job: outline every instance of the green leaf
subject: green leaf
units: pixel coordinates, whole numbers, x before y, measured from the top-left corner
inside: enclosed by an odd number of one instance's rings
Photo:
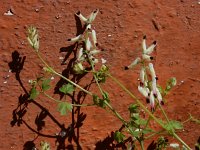
[[[37,88],[33,87],[30,92],[29,95],[30,93],[30,97],[29,98],[33,100],[37,98],[36,97],[39,95],[40,92],[35,89]]]
[[[103,100],[106,100],[109,104],[110,101],[109,96],[107,92],[103,91],[103,95],[101,96],[103,96]]]
[[[168,131],[170,131],[176,129],[183,129],[183,124],[181,122],[174,120],[170,120],[172,121],[168,121],[170,122],[166,124],[165,127]]]
[[[60,102],[58,105],[58,111],[59,111],[61,115],[66,115],[67,113],[67,111],[72,111],[72,109],[73,107],[71,103],[65,102]]]
[[[167,82],[166,87],[164,91],[165,95],[176,85],[176,81],[177,82],[175,77],[170,78]]]
[[[139,106],[136,104],[131,104],[128,109],[129,109],[130,113],[138,113],[139,109],[138,111]]]
[[[42,90],[45,91],[49,89],[50,89],[50,85],[49,84],[51,80],[49,79],[45,79],[44,81],[43,79],[42,86]]]
[[[149,128],[146,128],[142,130],[143,135],[144,134],[147,134],[155,131]]]
[[[64,84],[60,89],[59,87],[59,91],[65,94],[72,94],[75,89],[73,85],[69,83],[68,84]]]
[[[135,120],[135,123],[138,125],[146,125],[147,121],[147,120],[141,118],[137,118],[139,119]]]
[[[114,134],[114,139],[119,143],[123,142],[125,137],[125,135],[118,131],[117,130]]]
[[[96,105],[98,105],[99,101],[99,97],[97,95],[93,95],[93,103]]]
[[[183,124],[180,122],[175,120],[171,120],[173,121],[170,121],[170,123],[173,127],[175,129],[183,129]]]
[[[131,133],[133,136],[134,137],[138,137],[139,136],[141,132],[139,131],[135,131]]]

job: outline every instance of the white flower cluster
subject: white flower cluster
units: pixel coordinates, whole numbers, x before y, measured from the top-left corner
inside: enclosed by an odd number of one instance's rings
[[[32,26],[28,28],[28,38],[27,36],[28,41],[33,48],[33,50],[34,48],[37,53],[39,49],[39,41],[38,32],[36,28]]]
[[[98,59],[96,58],[95,57],[96,54],[100,53],[100,49],[99,51],[97,48],[98,43],[97,42],[96,31],[92,28],[91,23],[95,20],[97,13],[98,15],[99,10],[97,9],[93,11],[88,17],[84,17],[80,12],[76,13],[76,14],[79,18],[85,25],[85,31],[81,34],[73,38],[69,39],[68,40],[68,41],[81,43],[82,42],[83,42],[83,46],[78,50],[78,54],[77,57],[76,62],[73,69],[77,74],[81,74],[85,70],[85,66],[83,64],[84,62],[88,62],[88,61],[94,64],[98,63]]]
[[[138,57],[127,67],[124,68],[126,69],[130,69],[137,65],[138,64],[142,64],[142,65],[139,78],[140,82],[139,86],[138,87],[139,92],[146,98],[147,102],[150,102],[151,109],[154,110],[155,106],[155,99],[157,99],[160,104],[163,104],[163,101],[162,96],[157,86],[157,81],[158,79],[155,72],[153,64],[149,61],[153,60],[153,57],[149,55],[154,51],[154,49],[156,46],[156,41],[155,41],[148,47],[147,48],[146,41],[146,36],[143,37],[142,46],[142,57]],[[147,76],[148,71],[151,77],[151,80],[148,79],[148,74]],[[145,65],[146,62],[148,62],[148,65]]]

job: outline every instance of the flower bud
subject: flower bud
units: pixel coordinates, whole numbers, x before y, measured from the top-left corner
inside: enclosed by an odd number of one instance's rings
[[[144,52],[144,54],[148,54],[147,55],[151,54],[154,50],[155,46],[156,48],[156,43],[158,42],[154,41],[152,44],[152,45],[149,46]]]
[[[37,53],[39,49],[39,42],[38,33],[36,28],[31,26],[31,27],[28,28],[28,35],[27,39],[29,43]]]
[[[77,42],[81,40],[82,38],[82,34],[79,35],[73,38],[67,40],[73,42]]]
[[[142,46],[143,53],[145,53],[146,49],[147,49],[146,46],[146,35],[143,37]]]
[[[80,10],[77,14],[76,12],[76,16],[78,16],[81,21],[86,22],[87,22],[87,18],[84,17],[80,12]]]
[[[88,24],[91,24],[94,20],[95,19],[97,14],[98,14],[99,10],[97,9],[91,13],[87,21]]]
[[[138,91],[146,98],[150,97],[149,96],[149,89],[147,88],[141,87],[143,86],[138,86]]]
[[[137,64],[141,62],[141,58],[137,57],[129,66],[125,67],[125,69],[130,69],[137,65]]]

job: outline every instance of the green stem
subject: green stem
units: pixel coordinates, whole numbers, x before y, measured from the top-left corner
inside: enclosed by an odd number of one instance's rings
[[[37,54],[37,55],[41,61],[45,64],[48,69],[50,69],[51,72],[57,75],[70,83],[81,90],[88,94],[92,96],[93,95],[92,92],[86,90],[77,84],[72,81],[61,74],[60,74],[50,67],[43,59],[39,53],[38,51]]]
[[[164,110],[158,101],[159,104],[160,105],[158,105],[164,116],[167,121],[167,122],[170,126],[170,121],[166,114]]]
[[[179,136],[174,132],[173,131],[173,136],[185,146],[188,150],[192,150]]]
[[[116,116],[119,120],[121,120],[124,125],[126,125],[126,122],[125,121],[118,112],[114,111],[116,110],[114,109],[113,108],[107,101],[104,101],[104,102],[108,107]],[[102,89],[95,74],[95,70],[92,62],[90,60],[91,67],[92,65],[92,70],[94,73],[93,74],[97,85],[102,95],[104,94]]]
[[[151,138],[156,135],[161,133],[165,131],[166,130],[163,130],[156,132],[146,137],[145,136],[145,140]]]
[[[140,142],[141,149],[144,150],[144,144],[142,139]]]

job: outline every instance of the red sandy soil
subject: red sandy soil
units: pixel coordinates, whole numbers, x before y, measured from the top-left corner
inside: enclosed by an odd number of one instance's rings
[[[80,10],[83,14],[87,15],[96,8],[101,9],[93,25],[97,31],[97,35],[100,46],[104,49],[102,56],[107,60],[107,64],[110,68],[112,74],[117,78],[129,89],[134,92],[140,97],[140,95],[137,91],[137,77],[140,69],[124,71],[124,66],[129,64],[133,60],[140,54],[140,45],[143,35],[147,35],[147,39],[148,44],[157,39],[158,44],[155,55],[156,59],[154,62],[157,73],[159,77],[159,84],[164,86],[168,78],[173,77],[177,78],[177,85],[167,97],[167,103],[164,108],[171,118],[183,121],[187,119],[190,113],[195,117],[200,119],[200,49],[200,44],[199,40],[200,32],[200,6],[197,0],[86,0],[0,0],[0,46],[1,54],[0,73],[1,77],[0,94],[1,98],[0,107],[0,138],[0,150],[16,149],[14,150],[30,149],[31,144],[39,148],[39,143],[44,140],[50,143],[52,149],[57,149],[55,135],[61,131],[62,124],[65,124],[65,128],[69,127],[72,122],[72,118],[76,119],[78,113],[83,125],[75,129],[76,139],[60,141],[61,145],[65,143],[66,149],[82,149],[105,149],[100,144],[113,131],[117,130],[121,127],[121,123],[109,113],[100,108],[94,107],[90,107],[82,108],[72,116],[70,112],[67,116],[61,117],[57,110],[55,103],[43,97],[39,97],[36,101],[38,103],[29,103],[26,108],[24,104],[18,107],[20,96],[25,94],[25,90],[30,90],[29,80],[37,78],[37,75],[42,73],[41,69],[43,65],[30,47],[26,39],[28,26],[33,25],[38,28],[40,36],[40,50],[45,60],[57,70],[61,72],[66,69],[67,65],[61,65],[61,61],[58,57],[64,57],[68,53],[66,47],[70,45],[66,40],[76,35],[76,22],[73,14]],[[122,116],[127,118],[128,113],[127,108],[134,101],[126,94],[114,83],[109,80],[105,90],[110,91],[111,102],[113,106]],[[194,123],[186,123],[184,126],[184,132],[179,133],[180,137],[189,144],[193,148],[200,134],[200,126]],[[12,67],[17,66],[17,62],[12,63],[12,53],[21,57],[21,62],[23,62],[23,57],[26,57],[19,76],[21,83],[16,78],[16,70],[21,70]],[[45,122],[45,127],[40,130],[41,135],[36,134],[37,128],[37,118],[42,118],[41,124]],[[12,118],[17,113],[23,113],[23,109],[27,111],[22,118]],[[46,108],[53,117],[49,117],[49,114],[41,113],[43,108],[39,106],[39,104]],[[11,9],[14,14],[13,16],[7,16],[3,14]],[[79,84],[90,83],[91,78],[86,76],[84,81]],[[53,81],[54,85],[60,80],[57,76]],[[85,102],[90,102],[89,96],[87,96]],[[65,61],[68,65],[69,58]],[[8,72],[11,66],[12,72]],[[95,90],[92,85],[91,90]],[[44,115],[39,117],[39,113]]]

